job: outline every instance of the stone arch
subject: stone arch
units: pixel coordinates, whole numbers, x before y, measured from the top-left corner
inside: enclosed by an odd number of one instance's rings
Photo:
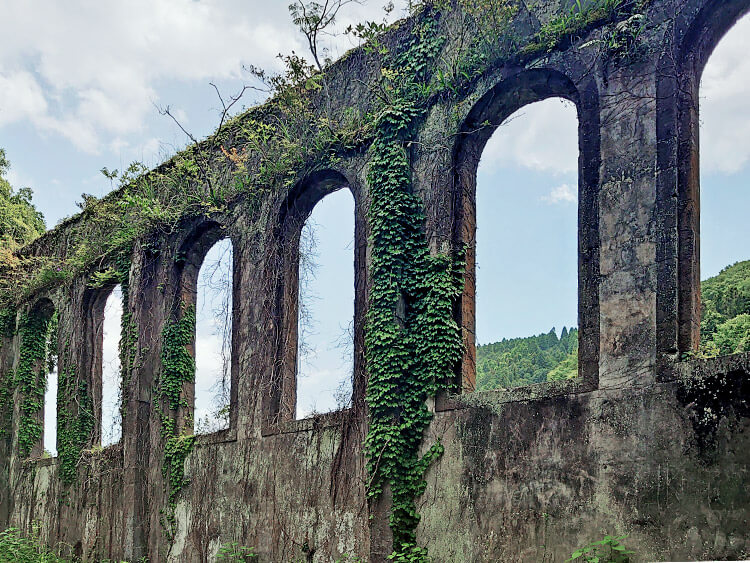
[[[82,373],[86,377],[91,394],[94,425],[93,424],[92,444],[102,445],[103,425],[103,355],[105,307],[108,299],[119,282],[112,279],[97,287],[87,287],[84,293],[82,301],[84,329],[84,339],[81,345],[80,358]]]
[[[49,334],[50,326],[57,310],[53,301],[49,297],[43,296],[36,299],[22,318],[18,329],[21,335],[19,362],[17,368],[17,377],[21,378],[21,392],[20,415],[22,420],[18,428],[28,442],[23,444],[22,436],[19,434],[19,448],[30,457],[41,457],[44,450],[45,433],[50,429],[45,428],[45,411],[47,407],[45,397],[49,372],[48,365],[48,346],[53,346],[58,351],[58,343],[54,334]],[[38,343],[39,332],[44,332],[45,341],[40,350]],[[32,371],[26,374],[21,373],[25,365]],[[57,418],[57,400],[54,400],[55,415]],[[26,424],[22,423],[26,419]]]
[[[355,409],[363,404],[365,391],[364,352],[364,317],[366,305],[366,235],[362,213],[362,195],[357,185],[353,184],[342,172],[331,169],[324,169],[312,173],[299,182],[280,205],[275,235],[277,253],[274,266],[275,289],[273,306],[275,359],[268,392],[265,396],[264,415],[269,424],[294,420],[296,411],[298,343],[298,308],[300,241],[303,226],[317,204],[326,196],[341,189],[349,189],[353,197],[355,209],[354,258],[354,324],[352,402]]]
[[[657,167],[661,172],[657,179],[657,217],[659,233],[657,248],[657,351],[661,361],[679,358],[681,354],[695,350],[699,344],[700,326],[700,211],[699,130],[699,88],[703,70],[718,43],[742,16],[750,12],[750,0],[733,0],[728,2],[688,2],[677,16],[668,50],[660,57],[657,78]]]
[[[571,101],[577,108],[579,129],[578,200],[578,266],[579,372],[587,383],[595,385],[598,374],[599,342],[598,295],[599,252],[598,217],[599,135],[598,91],[593,80],[578,85],[559,70],[539,68],[521,72],[503,79],[490,89],[475,103],[462,124],[454,150],[453,237],[454,248],[466,248],[465,260],[467,272],[462,297],[456,311],[457,321],[462,328],[465,351],[454,385],[455,390],[472,391],[475,387],[475,283],[476,181],[478,165],[485,146],[496,129],[514,112],[529,104],[556,97]]]
[[[235,239],[227,225],[220,219],[200,218],[185,228],[186,236],[179,245],[175,255],[174,265],[176,270],[174,278],[178,282],[171,318],[186,307],[195,307],[197,303],[198,282],[201,268],[208,253],[219,241],[226,239],[230,241],[232,248],[236,248]],[[237,338],[237,325],[233,318],[238,298],[237,267],[237,254],[233,253],[231,293],[232,316],[229,320],[230,324],[231,354],[229,365],[229,429],[235,429],[237,423],[238,377]],[[184,390],[189,411],[178,416],[192,419],[195,403],[195,380]],[[190,354],[196,358],[196,333],[194,329],[192,341],[187,347]]]

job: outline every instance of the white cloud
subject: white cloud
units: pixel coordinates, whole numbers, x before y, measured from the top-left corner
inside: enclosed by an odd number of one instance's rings
[[[571,173],[577,171],[578,155],[578,126],[576,109],[573,104],[557,97],[525,106],[510,116],[497,130],[488,142],[481,159],[480,165],[483,169],[492,171],[500,167],[509,165],[557,174]]]
[[[25,71],[5,72],[0,67],[0,126],[26,119],[34,120],[40,115],[46,113],[48,106],[43,91],[31,73]]]
[[[542,196],[541,200],[551,205],[560,204],[577,203],[577,190],[575,187],[568,184],[563,184],[552,189],[548,195]]]
[[[740,20],[721,41],[708,62],[703,75],[700,93],[701,139],[700,138],[701,162],[704,172],[736,173],[750,162],[750,69],[750,59],[747,55],[750,51],[750,15]]]
[[[286,2],[262,2],[258,0],[104,0],[94,3],[81,0],[59,3],[31,0],[20,2],[0,0],[0,34],[3,38],[3,47],[0,51],[0,127],[10,123],[27,121],[41,133],[62,135],[82,151],[95,154],[113,148],[112,137],[140,134],[148,115],[153,115],[153,104],[159,102],[159,87],[166,81],[192,82],[230,79],[249,80],[242,66],[251,64],[274,71],[280,68],[278,53],[305,52],[303,38],[291,23]],[[378,18],[382,3],[376,2],[357,11],[360,17]],[[350,46],[351,38],[340,37],[332,41],[334,55]]]
[[[285,5],[258,10],[237,0],[231,2],[178,0],[134,0],[126,3],[112,0],[94,3],[80,0],[63,4],[34,0],[27,2],[1,2],[3,16],[0,28],[4,46],[0,54],[0,125],[26,120],[43,133],[58,133],[86,152],[97,153],[110,144],[110,137],[138,133],[158,98],[157,85],[164,80],[201,81],[243,77],[242,65],[250,63],[266,67],[277,67],[276,54],[302,45],[291,26],[286,20]],[[252,16],[265,12],[269,16],[262,23]]]

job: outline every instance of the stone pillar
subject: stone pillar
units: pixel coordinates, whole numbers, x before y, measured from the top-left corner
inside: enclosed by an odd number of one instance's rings
[[[604,389],[646,384],[652,380],[656,356],[656,219],[655,215],[656,193],[656,86],[653,68],[645,65],[633,64],[619,68],[610,67],[600,86],[601,114],[601,153],[599,202],[600,270],[599,302],[600,310],[600,354],[599,387]]]

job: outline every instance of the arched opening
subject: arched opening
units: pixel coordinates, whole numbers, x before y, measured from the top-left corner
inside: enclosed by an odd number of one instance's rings
[[[85,376],[90,390],[95,424],[92,438],[92,445],[108,446],[119,442],[122,434],[122,372],[120,362],[120,351],[122,327],[123,299],[122,287],[117,283],[112,269],[107,269],[95,274],[90,280],[83,298],[82,307],[85,339],[81,342],[80,359],[76,368],[78,375]]]
[[[208,434],[235,426],[236,408],[236,359],[232,354],[234,335],[233,312],[235,308],[235,270],[233,245],[226,228],[214,220],[199,219],[175,254],[175,275],[180,284],[175,304],[182,318],[196,318],[192,341],[186,348],[195,360],[194,379],[183,387],[187,409],[181,409],[178,415],[184,423],[197,434]],[[184,316],[192,311],[189,317]]]
[[[300,241],[299,264],[296,419],[350,407],[352,398],[354,325],[354,200],[349,189],[342,189],[325,197],[316,204],[303,226]]]
[[[591,103],[594,93],[582,100],[578,90],[568,78],[554,71],[538,69],[506,79],[482,97],[467,117],[456,153],[456,207],[454,235],[457,247],[466,246],[467,275],[459,314],[466,350],[460,374],[462,390],[505,388],[584,377],[589,383],[595,383],[598,363],[598,214],[597,210],[598,162],[598,123],[580,122],[582,114],[590,121],[597,114]]]
[[[578,375],[577,304],[578,264],[577,260],[578,148],[578,126],[575,104],[560,98],[549,99],[524,106],[507,118],[489,140],[482,154],[477,174],[476,201],[476,341],[477,345],[476,382],[478,390],[510,388],[556,380],[575,379]]]
[[[750,191],[746,188],[750,182],[750,115],[747,98],[750,88],[750,62],[747,57],[750,47],[750,15],[744,15],[721,39],[711,54],[702,73],[699,87],[700,195],[699,255],[700,259],[700,330],[699,355],[710,357],[750,351],[750,253],[746,241],[750,239],[750,224],[746,219],[746,211],[750,206]]]
[[[294,188],[281,206],[273,260],[273,272],[275,303],[275,340],[276,360],[264,406],[266,421],[271,425],[349,407],[359,408],[364,403],[364,316],[366,295],[366,232],[358,213],[358,191],[341,173],[331,170],[322,170],[307,177]]]
[[[44,429],[43,434],[44,456],[57,457],[57,428],[58,406],[58,358],[57,343],[58,315],[54,311],[48,323],[46,342],[45,367],[46,375],[46,385],[44,405]]]
[[[37,301],[27,314],[22,316],[19,328],[20,338],[20,354],[15,376],[18,383],[21,397],[19,428],[19,449],[23,456],[40,457],[46,455],[57,456],[57,365],[58,361],[57,314],[51,301],[45,298]]]
[[[120,354],[120,346],[123,304],[122,299],[122,287],[118,284],[110,291],[104,304],[103,314],[101,387],[102,391],[101,422],[101,445],[105,447],[119,442],[122,434],[122,417],[121,413],[122,399],[122,380]]]
[[[194,426],[196,434],[205,434],[227,429],[230,425],[231,357],[233,256],[233,247],[230,238],[224,238],[213,244],[204,257],[198,274],[196,289],[196,325],[195,348],[196,368],[195,381]]]
[[[725,318],[715,315],[710,304],[703,315],[701,280],[721,271],[722,263],[744,258],[732,253],[733,244],[727,244],[727,239],[710,232],[714,225],[727,230],[730,238],[741,236],[737,226],[745,222],[731,224],[733,210],[740,209],[744,190],[736,190],[725,173],[721,179],[720,168],[743,167],[736,158],[732,166],[729,160],[743,145],[741,124],[745,112],[733,113],[732,104],[742,103],[737,91],[745,75],[733,73],[734,65],[743,66],[744,52],[739,59],[732,55],[734,42],[742,38],[733,34],[727,39],[725,56],[721,52],[709,68],[705,67],[722,39],[742,16],[750,11],[750,1],[737,2],[706,2],[699,12],[688,8],[675,19],[673,48],[660,61],[657,89],[657,133],[659,141],[656,166],[661,172],[657,178],[657,216],[660,234],[657,250],[657,343],[662,362],[688,358],[696,355],[715,355],[717,351],[706,338]],[[733,118],[729,124],[720,125],[722,112]],[[726,128],[717,142],[715,125]],[[733,203],[722,204],[721,198],[730,194]],[[709,286],[706,297],[713,300],[712,290]],[[707,240],[702,244],[701,223]],[[724,64],[725,57],[734,58],[728,65]],[[707,188],[701,191],[701,176]],[[701,271],[702,254],[706,257]],[[715,209],[721,211],[717,220]]]

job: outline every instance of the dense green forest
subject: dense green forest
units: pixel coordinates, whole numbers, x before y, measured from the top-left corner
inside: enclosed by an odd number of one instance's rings
[[[45,224],[43,216],[34,206],[32,202],[32,192],[28,187],[15,191],[10,184],[6,177],[10,164],[6,157],[4,149],[0,148],[0,266],[9,261],[9,252],[31,241],[45,231]]]
[[[477,346],[477,390],[515,387],[554,380],[577,377],[578,332],[575,328],[569,329],[563,328],[559,338],[554,328],[549,333],[522,338],[504,339],[500,342]]]
[[[554,328],[549,333],[522,338],[505,339],[501,342],[477,346],[477,389],[481,390],[522,386],[541,382],[573,378],[577,377],[578,330],[563,328],[559,339]],[[710,357],[750,351],[750,261],[742,261],[725,268],[716,276],[703,281],[701,285],[702,297],[701,345],[697,356]]]
[[[744,261],[725,268],[716,276],[703,281],[701,285],[702,299],[701,344],[700,356],[707,357],[750,351],[750,261]]]

